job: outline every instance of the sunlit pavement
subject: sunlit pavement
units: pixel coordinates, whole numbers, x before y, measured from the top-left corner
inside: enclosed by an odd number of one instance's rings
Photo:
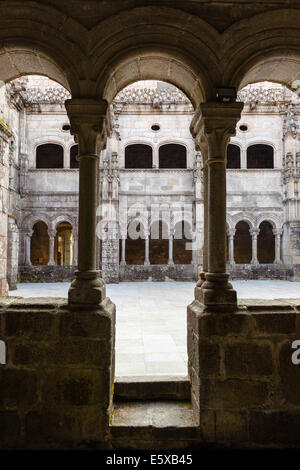
[[[185,376],[187,372],[186,331],[186,307],[193,299],[193,292],[196,282],[123,282],[119,284],[107,284],[107,294],[116,305],[116,376],[151,376],[155,375],[166,376]],[[300,298],[300,282],[263,280],[247,281],[232,281],[233,287],[237,290],[238,298],[267,299],[292,298]],[[18,289],[9,292],[9,296],[28,297],[67,297],[69,283],[26,283],[18,284]]]

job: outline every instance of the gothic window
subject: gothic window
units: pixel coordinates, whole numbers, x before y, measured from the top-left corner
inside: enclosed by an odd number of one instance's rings
[[[274,262],[275,256],[275,237],[273,233],[273,228],[270,222],[264,220],[259,227],[259,233],[257,239],[257,254],[258,260],[260,264],[270,264]]]
[[[152,168],[152,150],[151,146],[143,144],[134,144],[128,145],[125,149],[125,168],[132,169],[147,169]]]
[[[252,145],[247,148],[247,169],[265,169],[274,168],[274,153],[273,149],[270,145],[260,144],[255,144],[257,145]]]
[[[227,168],[230,169],[237,169],[241,168],[240,153],[240,147],[236,145],[230,143],[227,147]]]
[[[159,168],[165,169],[180,168],[187,168],[187,163],[186,150],[185,146],[177,144],[168,144],[162,145],[159,149]]]
[[[33,233],[31,239],[30,257],[32,265],[47,265],[49,261],[49,238],[47,225],[42,221],[38,221],[40,222],[35,223],[33,227]]]
[[[244,221],[241,221],[236,224],[236,230],[234,240],[234,259],[237,264],[248,264],[251,262],[252,254],[252,239],[251,237],[248,223]]]
[[[39,145],[36,149],[36,168],[43,169],[59,168],[63,168],[63,147],[56,144],[49,143],[47,144]]]
[[[70,150],[70,168],[79,168],[79,162],[76,158],[78,154],[78,145],[73,145]]]

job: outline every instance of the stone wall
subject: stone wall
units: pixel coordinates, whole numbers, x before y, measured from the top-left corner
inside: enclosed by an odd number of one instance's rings
[[[196,280],[196,268],[192,265],[152,265],[148,266],[140,265],[128,265],[124,266],[120,266],[119,269],[120,280],[123,281],[189,281]]]
[[[115,311],[114,306],[107,298],[103,301],[98,310],[81,312],[68,310],[65,299],[38,299],[6,300],[0,306],[0,339],[5,341],[7,353],[6,364],[0,366],[0,436],[1,448],[25,448],[29,449],[42,448],[76,448],[93,446],[93,442],[97,440],[97,448],[107,447],[108,430],[111,411],[112,383],[114,375],[114,343]]]
[[[284,266],[286,265],[266,264],[255,265],[251,264],[237,264],[227,266],[227,271],[230,275],[230,279],[241,279],[245,280],[254,279],[273,279],[294,280],[294,267]]]
[[[292,342],[300,338],[300,301],[274,301],[242,300],[237,314],[212,314],[204,311],[196,300],[188,308],[188,339],[189,371],[191,379],[193,405],[199,413],[203,440],[219,444],[249,447],[270,446],[299,446],[300,420],[300,366],[292,364]]]
[[[74,279],[77,268],[76,266],[53,266],[50,265],[46,266],[19,266],[19,282],[63,282],[70,281],[70,282]]]

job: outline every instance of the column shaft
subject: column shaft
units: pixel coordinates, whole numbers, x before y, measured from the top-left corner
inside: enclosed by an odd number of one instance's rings
[[[123,265],[126,265],[126,239],[124,238],[122,238],[121,249],[122,250],[121,253],[121,263],[119,264]]]
[[[146,236],[145,241],[145,258],[144,265],[150,265],[149,256],[149,236]]]
[[[169,265],[173,265],[174,264],[173,257],[173,238],[172,234],[169,238],[169,245],[168,249],[169,247],[168,256],[168,263]]]
[[[252,239],[252,255],[251,264],[259,264],[259,262],[257,256],[257,239],[259,231],[260,230],[254,230],[254,229],[249,233],[251,233]]]

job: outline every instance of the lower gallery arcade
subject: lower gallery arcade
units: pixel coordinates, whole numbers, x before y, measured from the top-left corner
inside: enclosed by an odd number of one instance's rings
[[[216,3],[213,19],[205,2],[201,16],[193,4],[188,11],[175,0],[172,7],[132,1],[133,9],[117,4],[103,11],[87,0],[84,15],[75,8],[67,12],[65,3],[27,2],[3,2],[0,6],[0,104],[1,234],[0,267],[1,285],[0,334],[0,440],[4,449],[132,449],[300,447],[300,375],[291,353],[300,333],[300,300],[238,300],[228,276],[239,277],[243,271],[252,277],[299,280],[299,172],[300,164],[299,99],[293,84],[300,76],[300,12],[298,7],[281,10],[269,2],[245,2],[236,17],[227,2]],[[105,282],[156,280],[195,280],[194,300],[187,308],[188,378],[115,381],[115,304],[106,295]],[[18,281],[72,279],[67,298],[7,298],[7,287],[14,288]],[[226,18],[237,18],[231,25]]]

